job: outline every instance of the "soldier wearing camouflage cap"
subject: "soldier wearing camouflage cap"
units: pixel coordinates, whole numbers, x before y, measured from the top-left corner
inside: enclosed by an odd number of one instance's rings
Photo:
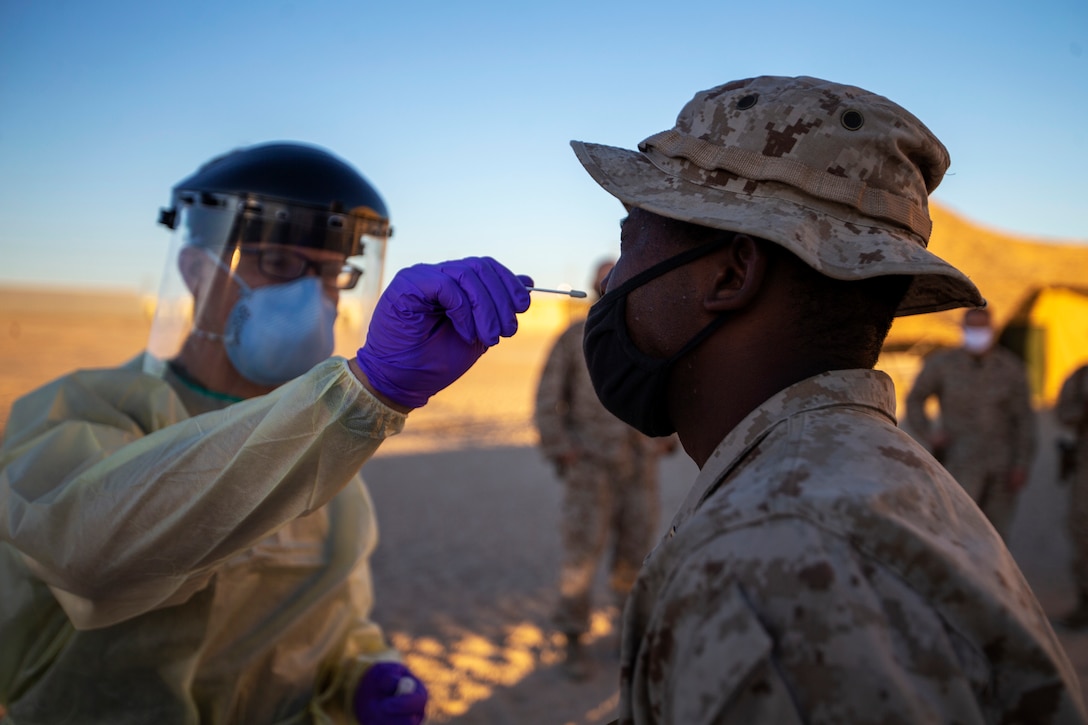
[[[628,208],[619,259],[585,326],[584,351],[596,393],[613,414],[650,436],[676,433],[701,472],[666,535],[644,563],[624,614],[619,721],[624,723],[1084,721],[1086,716],[1076,676],[1037,601],[1001,540],[960,486],[925,450],[897,427],[892,380],[872,369],[894,316],[985,304],[971,280],[926,249],[931,228],[927,200],[950,164],[946,149],[918,119],[887,99],[854,87],[811,78],[758,77],[698,92],[680,113],[674,128],[642,141],[638,152],[573,141],[574,152],[595,180]]]

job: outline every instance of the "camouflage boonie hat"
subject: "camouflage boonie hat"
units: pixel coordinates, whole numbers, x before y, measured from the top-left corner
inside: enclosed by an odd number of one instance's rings
[[[926,249],[932,228],[926,197],[938,186],[950,162],[946,148],[916,117],[889,100],[859,88],[813,78],[765,76],[736,81],[697,94],[682,110],[673,129],[646,138],[635,151],[576,141],[570,142],[578,158],[597,183],[623,203],[668,217],[709,227],[749,234],[784,246],[816,270],[834,279],[855,280],[888,275],[914,275],[897,316],[986,304],[975,285],[964,274]]]

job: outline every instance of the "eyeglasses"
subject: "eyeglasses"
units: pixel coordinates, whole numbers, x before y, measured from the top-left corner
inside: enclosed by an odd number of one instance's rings
[[[315,270],[325,286],[332,287],[339,290],[348,290],[354,288],[363,274],[362,270],[355,266],[342,261],[320,261],[312,259],[300,253],[285,249],[261,247],[240,247],[240,251],[246,254],[256,255],[258,269],[267,276],[286,281],[294,280],[304,276],[311,270]]]

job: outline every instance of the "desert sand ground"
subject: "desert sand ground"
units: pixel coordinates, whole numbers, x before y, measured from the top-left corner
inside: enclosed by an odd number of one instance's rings
[[[376,597],[375,617],[430,688],[430,721],[498,725],[532,723],[604,723],[616,716],[617,662],[613,649],[614,621],[603,608],[595,614],[592,645],[597,671],[586,683],[567,682],[559,667],[559,643],[549,625],[558,561],[560,483],[536,450],[530,415],[534,387],[545,353],[570,311],[559,303],[536,301],[519,334],[490,351],[466,377],[410,416],[405,432],[386,442],[363,470],[377,507],[382,539],[373,562]],[[0,430],[15,397],[73,368],[115,365],[135,355],[145,342],[149,319],[134,295],[60,292],[0,287]],[[1048,613],[1056,616],[1074,601],[1068,571],[1069,549],[1062,522],[1068,493],[1054,481],[1053,424],[1048,411],[1040,411],[1041,449],[1013,526],[1009,545]],[[696,473],[682,452],[662,461],[663,529]],[[1088,634],[1057,630],[1084,683],[1088,683]],[[603,576],[597,583],[604,603]]]

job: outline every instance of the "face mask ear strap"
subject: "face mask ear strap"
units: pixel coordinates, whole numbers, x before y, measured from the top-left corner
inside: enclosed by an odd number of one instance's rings
[[[712,253],[726,245],[727,240],[720,237],[715,240],[685,251],[664,260],[639,273],[616,288],[607,292],[601,299],[624,295],[654,279],[674,269],[678,268]]]
[[[673,365],[697,347],[708,337],[726,322],[729,313],[721,312],[678,351],[673,356],[669,358],[666,364]]]

